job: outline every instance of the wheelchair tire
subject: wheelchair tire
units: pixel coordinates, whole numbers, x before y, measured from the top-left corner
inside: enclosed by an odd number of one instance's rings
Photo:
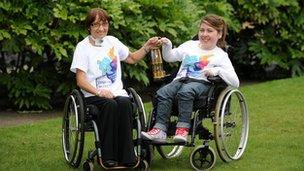
[[[221,92],[217,101],[215,112],[214,125],[214,129],[215,139],[217,150],[221,159],[226,162],[230,162],[230,161],[239,159],[245,151],[247,143],[249,131],[249,116],[246,102],[242,93],[237,89],[231,87],[227,87],[226,89]]]
[[[94,170],[94,166],[93,162],[89,161],[85,161],[83,164],[83,171],[93,171]]]
[[[136,144],[134,147],[134,151],[136,156],[139,157],[140,157],[141,160],[145,160],[148,164],[148,165],[152,162],[153,156],[153,145],[148,144],[147,142],[141,141],[141,139],[139,139],[140,132],[138,132],[136,137],[133,136],[133,141],[137,143]]]
[[[135,170],[138,171],[148,171],[149,169],[149,165],[147,161],[146,160],[142,160],[139,165]]]
[[[141,125],[141,131],[146,131],[147,127],[147,119],[143,103],[141,98],[133,88],[128,88],[128,89],[131,94],[132,99],[133,97],[134,103],[135,103],[137,107],[137,111],[138,117],[140,121]]]
[[[81,161],[83,151],[84,141],[84,102],[80,91],[75,89],[72,93],[67,99],[65,103],[64,109],[64,113],[62,127],[62,145],[65,159],[68,163],[70,165],[73,167],[78,167]]]
[[[156,146],[156,148],[158,152],[161,156],[162,158],[167,159],[178,157],[181,154],[184,147],[185,146],[174,145],[176,146]]]
[[[134,148],[136,156],[141,158],[140,165],[141,166],[136,169],[143,170],[147,170],[152,160],[153,156],[153,146],[145,143],[140,139],[141,131],[146,131],[147,127],[147,119],[143,103],[141,98],[133,88],[128,88],[129,92],[129,95],[132,99],[136,106],[136,116],[135,114],[136,120],[136,126],[135,130],[133,129],[137,133],[133,134],[133,141],[137,141],[137,142]]]
[[[214,151],[211,147],[202,145],[197,147],[192,151],[192,152],[190,156],[190,163],[193,168],[194,169],[198,171],[211,169],[215,164],[216,160],[216,155]]]
[[[153,147],[154,149],[153,145],[145,144],[143,144],[142,147],[142,156],[143,160],[144,160],[146,161],[148,165],[150,165],[153,159]]]

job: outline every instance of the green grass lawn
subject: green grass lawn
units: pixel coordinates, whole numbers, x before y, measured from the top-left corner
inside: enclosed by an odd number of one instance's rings
[[[225,163],[218,157],[213,170],[304,170],[304,96],[304,76],[298,78],[279,80],[241,87],[241,90],[244,94],[249,107],[250,123],[250,128],[249,139],[246,151],[240,160],[229,163]],[[64,160],[61,145],[61,118],[59,118],[26,125],[3,128],[0,129],[0,171],[15,170],[77,170],[69,167]],[[189,156],[193,148],[186,148],[181,155],[177,158],[169,160],[162,160],[156,151],[150,170],[192,170],[189,161]],[[92,135],[89,135],[86,141],[86,147],[83,159],[87,158],[86,154],[88,149],[93,147]],[[95,170],[100,170],[100,167],[95,164]],[[210,145],[214,148],[214,142]],[[78,170],[82,170],[81,166]]]

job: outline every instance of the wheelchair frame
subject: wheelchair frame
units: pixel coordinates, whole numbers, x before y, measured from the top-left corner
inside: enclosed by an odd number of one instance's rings
[[[75,88],[66,100],[64,108],[64,113],[62,127],[62,143],[63,151],[65,159],[69,165],[76,168],[80,165],[83,153],[84,144],[85,138],[85,132],[94,132],[95,141],[95,145],[96,149],[92,151],[89,151],[88,158],[83,164],[83,170],[93,170],[94,157],[97,156],[98,162],[104,169],[123,169],[128,168],[123,166],[112,167],[108,167],[104,166],[102,162],[100,141],[99,140],[99,134],[96,123],[94,120],[94,112],[98,110],[96,106],[92,105],[85,105],[84,98],[82,92],[76,89]],[[150,146],[141,141],[140,132],[146,129],[146,124],[147,120],[144,108],[142,101],[140,97],[133,88],[129,88],[129,96],[132,102],[134,108],[133,113],[134,118],[133,123],[133,128],[131,129],[136,129],[137,132],[135,136],[133,136],[134,147],[135,153],[137,157],[137,164],[130,168],[140,168],[146,171],[152,159],[151,154],[151,150]]]
[[[155,146],[158,152],[164,159],[168,159],[177,157],[181,154],[184,147],[195,147],[196,135],[199,135],[199,139],[202,139],[202,144],[195,148],[190,155],[190,163],[193,169],[198,170],[203,170],[212,168],[216,161],[216,155],[213,149],[209,145],[210,141],[215,140],[216,148],[220,157],[224,162],[228,162],[239,159],[243,154],[246,148],[249,131],[249,115],[247,105],[244,97],[240,90],[226,85],[220,77],[212,77],[208,78],[212,85],[207,96],[205,105],[194,110],[193,111],[193,116],[191,120],[191,126],[189,134],[191,138],[185,143],[179,143],[171,142],[159,143],[148,141],[151,145]],[[174,135],[174,133],[176,122],[172,120],[172,115],[175,116],[173,111],[170,118],[168,132],[168,138]],[[148,130],[152,129],[155,122],[156,113],[154,108],[150,116],[148,124]],[[214,129],[211,133],[207,128],[203,126],[203,120],[210,118],[212,120],[212,124]],[[165,150],[166,146],[170,146],[169,151]]]
[[[143,140],[141,137],[141,131],[147,131],[151,129],[155,122],[155,115],[154,108],[151,114],[148,123],[142,100],[133,88],[128,88],[130,98],[134,107],[134,125],[132,129],[136,129],[136,133],[133,137],[134,147],[135,153],[138,159],[137,164],[132,168],[147,170],[152,160],[152,152],[155,146],[160,155],[165,159],[178,157],[182,152],[184,147],[194,147],[197,142],[196,138],[197,134],[202,143],[193,150],[190,156],[190,165],[196,170],[203,170],[212,168],[216,161],[216,156],[215,152],[209,145],[210,141],[215,140],[216,149],[221,159],[225,162],[229,162],[240,159],[246,148],[249,131],[249,115],[246,102],[244,97],[240,90],[228,86],[219,78],[208,78],[212,85],[207,96],[205,105],[197,109],[193,110],[193,116],[191,120],[190,137],[190,141],[183,143],[168,142],[164,143],[157,143],[150,141]],[[69,165],[76,168],[80,165],[83,153],[85,136],[85,132],[94,132],[96,149],[89,152],[88,157],[83,164],[83,170],[93,170],[94,157],[97,156],[98,162],[104,169],[122,169],[127,167],[117,167],[111,168],[105,167],[102,163],[101,152],[97,127],[92,114],[94,110],[94,105],[85,105],[83,94],[75,88],[65,102],[64,113],[62,127],[62,146],[65,159]],[[212,119],[213,132],[203,126],[204,119]],[[169,138],[174,135],[171,133],[174,132],[176,123],[173,122],[169,128],[171,134],[167,134]],[[165,147],[169,148],[169,151],[166,151]]]

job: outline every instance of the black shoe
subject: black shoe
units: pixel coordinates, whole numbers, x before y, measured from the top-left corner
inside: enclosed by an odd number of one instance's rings
[[[104,162],[103,161],[103,165],[106,167],[114,167],[118,166],[118,162],[113,160],[108,160]]]
[[[128,167],[134,167],[137,163],[137,157],[136,160],[133,162],[127,163],[123,163],[123,166]]]
[[[136,164],[136,162],[131,162],[133,163],[124,163],[123,166],[130,168],[135,166]]]

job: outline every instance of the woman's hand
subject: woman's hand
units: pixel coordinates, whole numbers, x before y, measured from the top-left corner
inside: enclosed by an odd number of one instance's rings
[[[215,76],[217,75],[210,67],[209,69],[205,69],[203,70],[203,74],[207,77],[212,76],[210,77]]]
[[[125,62],[130,64],[134,64],[136,63],[144,57],[149,53],[151,49],[159,45],[159,41],[160,42],[158,37],[153,37],[151,38],[138,50],[134,52],[129,54],[129,55],[125,61]]]
[[[144,45],[144,49],[146,53],[150,52],[151,49],[155,47],[160,45],[160,42],[159,37],[153,37],[149,39]]]
[[[111,98],[111,99],[115,97],[111,91],[107,89],[98,89],[96,96],[100,97]]]
[[[163,36],[160,40],[160,43],[163,44],[169,44],[170,42],[170,40],[168,38],[164,37]]]

